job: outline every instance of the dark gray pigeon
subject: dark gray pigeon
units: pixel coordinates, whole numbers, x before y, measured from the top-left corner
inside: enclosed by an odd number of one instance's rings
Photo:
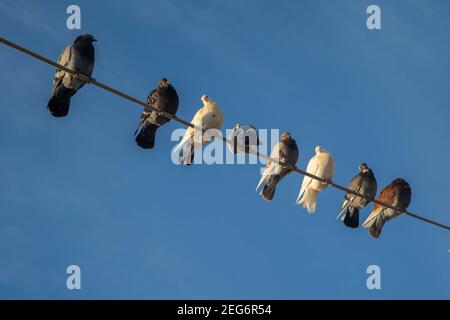
[[[135,133],[136,137],[135,138],[136,143],[141,147],[145,149],[153,149],[155,142],[156,132],[159,127],[170,121],[170,119],[153,110],[149,107],[146,107],[141,115],[139,125]],[[175,115],[179,106],[179,99],[175,89],[166,78],[162,78],[158,83],[157,88],[151,91],[147,99],[147,103],[151,106],[165,112]]]
[[[377,182],[371,169],[363,162],[359,167],[359,174],[352,178],[349,186],[348,187],[349,189],[367,196],[371,199],[375,197],[377,189]],[[356,196],[350,193],[346,193],[344,201],[341,210],[338,216],[339,218],[345,211],[345,213],[341,218],[346,226],[353,228],[357,228],[359,225],[359,210],[368,205],[370,201],[366,199]]]
[[[90,34],[85,34],[77,37],[72,45],[66,47],[59,56],[58,63],[70,69],[78,72],[88,77],[91,77],[94,67],[94,47],[92,43],[97,40]],[[83,86],[85,82],[73,75],[62,70],[57,69],[53,82],[52,93],[47,107],[53,116],[58,117],[63,117],[67,115],[69,111],[71,97]]]
[[[264,182],[264,186],[259,194],[266,200],[269,201],[273,199],[277,184],[287,175],[293,171],[275,162],[268,162],[265,170],[256,189],[257,191]],[[296,142],[288,132],[284,132],[281,136],[279,143],[276,144],[273,149],[270,157],[276,159],[281,162],[288,163],[295,166],[299,157],[299,150]]]

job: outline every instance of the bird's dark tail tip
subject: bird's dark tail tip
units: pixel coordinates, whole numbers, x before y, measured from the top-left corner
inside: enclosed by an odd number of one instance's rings
[[[47,107],[51,114],[55,117],[63,117],[67,116],[69,111],[70,103],[71,98],[75,92],[74,90],[63,88],[65,87],[60,87],[52,96],[49,101]]]
[[[139,146],[144,149],[150,149],[154,148],[156,136],[156,132],[158,128],[159,127],[153,124],[144,124],[144,125],[138,134],[136,135],[135,140],[138,146]]]
[[[343,221],[346,226],[350,228],[358,228],[359,224],[359,209],[353,207],[351,211],[348,207],[347,210],[345,217]]]
[[[382,231],[385,221],[383,218],[383,217],[378,216],[375,222],[370,228],[369,230],[369,234],[373,237],[378,239]]]
[[[370,235],[375,238],[379,238],[379,237],[381,233],[381,229],[376,227],[374,224],[370,229],[369,232]]]
[[[267,182],[266,183],[263,188],[261,192],[261,196],[266,200],[269,201],[273,200],[275,192],[276,189],[270,185],[269,186]]]

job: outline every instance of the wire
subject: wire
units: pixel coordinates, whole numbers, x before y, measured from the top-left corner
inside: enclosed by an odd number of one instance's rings
[[[8,46],[48,64],[73,75],[88,83],[90,83],[103,89],[143,107],[149,108],[168,118],[184,125],[196,129],[195,125],[172,114],[160,110],[138,99],[128,95],[118,90],[100,82],[91,77],[88,77],[78,72],[61,65],[32,51],[26,48],[20,46],[0,36],[0,42]],[[401,209],[382,202],[377,199],[369,197],[366,195],[357,192],[335,183],[332,181],[316,176],[289,163],[285,163],[256,151],[250,150],[248,152],[268,161],[279,164],[293,171],[321,182],[327,185],[356,196],[378,204],[382,206],[396,211],[419,220],[432,224],[436,226],[450,231],[450,227],[441,223],[431,220],[411,212],[407,211]],[[228,144],[233,144],[233,142],[222,136],[222,141]]]

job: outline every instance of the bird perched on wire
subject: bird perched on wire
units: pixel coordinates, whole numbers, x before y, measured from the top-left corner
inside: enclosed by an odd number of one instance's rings
[[[201,100],[203,103],[203,107],[198,110],[191,122],[196,128],[188,127],[181,141],[174,149],[174,154],[178,153],[180,163],[184,165],[189,165],[193,162],[195,151],[204,144],[208,143],[211,139],[211,134],[208,134],[207,130],[214,129],[220,130],[224,121],[224,116],[218,104],[214,101],[210,99],[207,95],[202,95]]]
[[[307,172],[331,182],[335,169],[335,163],[331,153],[327,151],[321,146],[317,146],[315,150],[316,155],[312,157],[307,166]],[[325,183],[305,175],[296,203],[303,206],[310,214],[315,212],[317,204],[317,197],[319,192],[325,189],[328,185]]]
[[[363,162],[359,167],[359,173],[351,179],[350,185],[347,188],[351,190],[367,196],[368,198],[372,199],[375,197],[377,188],[377,181],[371,169]],[[359,226],[359,210],[368,205],[370,201],[367,199],[359,197],[351,193],[346,193],[341,210],[337,218],[338,218],[342,215],[342,220],[347,227],[356,228]]]
[[[57,62],[61,65],[88,77],[91,77],[93,72],[95,59],[94,54],[94,47],[92,43],[97,40],[90,34],[85,34],[77,37],[72,45],[67,46],[61,53]],[[57,69],[54,77],[51,95],[47,107],[52,115],[56,117],[63,117],[67,115],[69,111],[71,97],[86,83],[76,76],[59,69]]]
[[[255,127],[251,125],[241,125],[237,123],[232,130],[228,138],[229,141],[232,142],[227,144],[228,149],[234,154],[241,153],[257,152],[258,147],[261,143],[258,136],[258,133]]]
[[[398,178],[394,180],[387,186],[382,189],[378,197],[378,200],[399,209],[397,210],[387,208],[377,203],[375,203],[371,213],[363,224],[363,228],[370,228],[369,233],[372,237],[377,238],[379,237],[385,223],[403,213],[405,212],[411,201],[411,189],[409,184],[402,178]]]
[[[277,184],[287,175],[293,171],[281,164],[286,163],[295,166],[299,157],[299,150],[296,142],[288,132],[283,132],[279,141],[272,150],[270,157],[277,160],[280,163],[277,163],[270,161],[266,164],[266,167],[256,189],[256,192],[264,182],[264,186],[260,192],[260,194],[265,200],[269,201],[273,199]]]
[[[147,104],[151,107],[145,107],[145,108],[141,115],[139,124],[135,134],[135,142],[142,148],[147,149],[151,149],[154,147],[157,129],[163,125],[170,121],[170,119],[166,117],[159,112],[151,108],[152,107],[164,112],[165,112],[175,115],[179,106],[179,99],[175,88],[170,84],[169,80],[163,78],[158,81],[157,88],[151,91],[147,99]]]

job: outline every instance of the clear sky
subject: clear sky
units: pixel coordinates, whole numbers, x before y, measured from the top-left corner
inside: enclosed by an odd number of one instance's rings
[[[365,229],[351,230],[335,219],[345,194],[332,188],[320,194],[316,215],[309,215],[295,203],[303,176],[291,174],[279,186],[273,202],[265,202],[255,191],[261,165],[176,166],[170,161],[171,131],[182,126],[172,122],[159,130],[155,150],[143,151],[134,144],[133,135],[141,108],[91,85],[84,86],[72,101],[69,117],[55,120],[46,109],[54,68],[0,45],[0,298],[40,298],[261,299],[348,298],[367,299],[394,298],[450,298],[450,233],[406,216],[388,222],[378,240],[369,237]],[[205,92],[220,104],[225,114],[225,127],[232,128],[236,122],[251,123],[260,128],[289,130],[301,149],[299,164],[304,169],[318,144],[333,152],[337,167],[334,181],[346,185],[363,161],[373,169],[381,188],[397,177],[404,177],[414,190],[410,210],[450,225],[449,193],[450,133],[450,41],[450,2],[445,0],[349,1],[256,1],[193,0],[189,1],[75,1],[82,9],[82,31],[66,30],[66,7],[74,1],[39,1],[3,0],[0,4],[0,35],[54,59],[80,33],[93,33],[97,39],[95,78],[144,100],[159,78],[169,77],[181,99],[178,116],[190,119],[201,104],[200,98]],[[72,263],[82,267],[82,290],[66,290],[66,267]],[[382,30],[371,31],[366,28],[367,5],[378,4],[382,11]],[[382,274],[382,290],[366,289],[366,267],[379,264]],[[364,220],[372,205],[361,212]]]

